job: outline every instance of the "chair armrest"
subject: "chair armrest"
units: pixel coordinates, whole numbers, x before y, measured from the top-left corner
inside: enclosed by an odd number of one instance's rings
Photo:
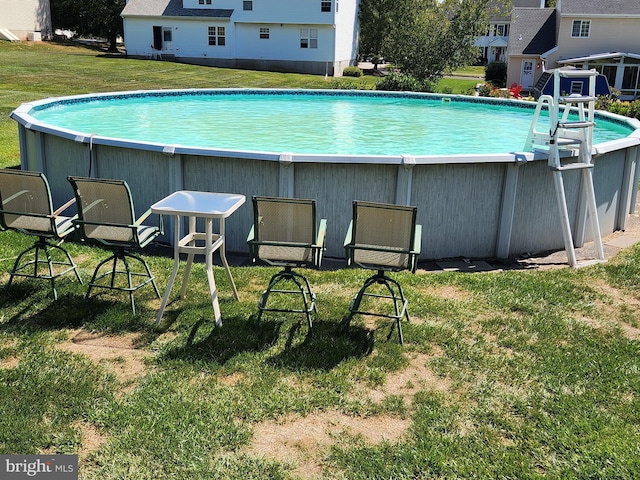
[[[134,226],[139,226],[149,217],[152,212],[151,209],[149,209],[141,215],[134,223]]]
[[[72,205],[76,203],[76,200],[77,199],[73,198],[67,202],[52,213],[52,217],[56,217],[66,210]]]
[[[321,219],[320,222],[319,229],[317,233],[317,237],[316,241],[315,246],[319,247],[324,248],[325,244],[325,239],[327,224],[327,220],[325,219]]]
[[[149,209],[143,214],[135,221],[134,226],[137,227],[141,226],[144,221],[145,220],[153,213],[151,209]],[[161,235],[165,234],[164,233],[164,230],[163,219],[162,215],[158,215],[159,218],[158,223],[158,228]]]
[[[252,225],[247,237],[247,242],[249,250],[249,254],[252,261],[253,262],[255,262],[257,257],[256,253],[257,249],[255,243],[255,238],[254,225]]]
[[[347,232],[345,236],[344,245],[345,248],[350,245],[352,244],[352,233],[353,221],[350,221],[350,223]]]
[[[346,234],[344,242],[345,254],[345,258],[347,266],[349,266],[352,264],[353,254],[353,248],[352,240],[353,242],[352,234],[353,224],[353,220],[351,220]]]
[[[416,224],[412,248],[412,258],[410,264],[410,269],[412,273],[415,273],[417,266],[418,261],[418,257],[421,251],[422,225]]]
[[[415,232],[413,241],[412,250],[415,255],[420,255],[421,251],[422,226],[418,224],[416,224]]]
[[[319,229],[317,233],[317,238],[315,243],[314,248],[316,248],[315,257],[315,264],[318,268],[321,264],[323,251],[325,247],[325,240],[327,221],[326,219],[321,219],[320,222]]]

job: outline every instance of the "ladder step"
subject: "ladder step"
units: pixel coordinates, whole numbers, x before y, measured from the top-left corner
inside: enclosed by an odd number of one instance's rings
[[[595,122],[585,121],[577,121],[573,122],[558,122],[558,127],[561,128],[574,128],[572,129],[585,128],[595,126]]]
[[[579,145],[583,143],[583,140],[581,139],[565,137],[559,137],[556,139],[556,143],[559,147],[560,146]]]
[[[594,77],[598,75],[598,72],[594,70],[574,69],[568,69],[564,70],[560,69],[558,73],[560,77],[568,78],[577,77]]]
[[[589,259],[591,260],[586,260],[580,261],[575,264],[574,268],[580,268],[594,265],[603,263],[607,263],[607,259]]]
[[[577,162],[573,162],[575,163],[570,163],[558,166],[551,166],[550,168],[553,170],[559,171],[574,170],[582,169],[593,168],[593,164],[589,163]]]
[[[597,100],[597,98],[588,96],[577,95],[575,96],[567,96],[559,97],[559,101],[562,103],[586,103]]]

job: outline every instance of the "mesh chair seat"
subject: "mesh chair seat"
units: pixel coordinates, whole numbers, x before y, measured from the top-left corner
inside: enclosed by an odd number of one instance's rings
[[[39,237],[34,245],[20,253],[14,263],[6,289],[10,287],[15,276],[44,279],[50,281],[54,300],[58,297],[54,279],[73,271],[78,281],[82,283],[77,267],[66,250],[60,246],[66,236],[75,231],[75,226],[72,222],[75,217],[60,215],[76,201],[71,200],[54,211],[50,188],[44,173],[37,172],[3,169],[0,173],[0,226],[4,229],[11,229],[26,234]],[[51,257],[55,251],[63,255],[62,259]],[[52,243],[57,240],[58,244]]]
[[[281,245],[261,245],[257,247],[256,258],[260,258],[274,265],[287,265],[296,266],[313,265],[315,252],[311,246],[304,244],[296,245],[292,244],[287,246]]]
[[[254,223],[247,239],[252,261],[261,260],[270,265],[285,267],[281,271],[272,276],[267,289],[262,293],[258,306],[257,324],[260,322],[263,312],[279,312],[304,313],[311,333],[313,328],[311,314],[316,312],[315,296],[306,277],[292,269],[296,267],[320,267],[325,242],[326,220],[322,218],[318,227],[316,216],[316,205],[314,200],[255,196],[252,198],[254,211]],[[271,293],[300,295],[302,308],[280,308],[267,305]],[[279,287],[284,284],[294,285],[296,289],[284,289]]]
[[[152,212],[148,209],[143,215],[136,219],[132,197],[128,184],[121,180],[102,179],[78,177],[67,177],[74,189],[78,208],[78,217],[74,222],[79,228],[85,240],[98,242],[112,249],[114,254],[99,263],[95,269],[85,297],[89,297],[92,289],[96,288],[125,291],[129,293],[132,310],[135,315],[134,291],[150,283],[159,299],[160,294],[152,274],[145,260],[141,257],[132,253],[132,249],[142,249],[161,233],[162,217],[160,217],[158,226],[149,226],[141,224]],[[132,271],[129,260],[134,260],[143,267],[143,270]],[[103,267],[110,263],[111,267],[103,270]],[[122,277],[124,281],[118,281]]]
[[[409,322],[408,302],[399,283],[384,272],[408,270],[415,272],[421,244],[421,226],[416,224],[417,207],[369,202],[353,201],[353,217],[344,242],[347,264],[351,266],[356,265],[366,269],[377,270],[375,274],[369,277],[353,298],[349,307],[349,313],[343,320],[344,329],[347,329],[353,316],[358,313],[395,319],[389,337],[397,327],[400,344],[403,343],[401,319],[405,318]],[[376,311],[366,311],[359,308],[364,297],[384,298],[392,302],[394,313],[389,314]],[[389,294],[375,294],[367,291],[376,284],[383,286]]]

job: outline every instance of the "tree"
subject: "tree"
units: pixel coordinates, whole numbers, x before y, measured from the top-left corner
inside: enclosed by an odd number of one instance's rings
[[[384,43],[388,38],[390,34],[393,22],[393,17],[392,13],[399,0],[361,0],[359,14],[359,50],[361,56],[370,56],[374,64],[374,69],[377,69],[378,60],[383,56],[384,47]]]
[[[105,38],[109,41],[109,51],[117,51],[116,41],[118,36],[123,34],[123,22],[120,14],[125,6],[126,0],[50,0],[51,7],[52,21],[54,28],[68,29],[76,32],[77,35],[95,36]]]
[[[360,27],[361,39],[364,48],[378,47],[381,54],[392,61],[403,72],[411,75],[421,81],[438,79],[447,71],[472,63],[477,58],[478,50],[474,45],[476,38],[483,33],[487,26],[490,13],[502,0],[398,0],[391,2],[384,0],[362,0],[361,5]]]

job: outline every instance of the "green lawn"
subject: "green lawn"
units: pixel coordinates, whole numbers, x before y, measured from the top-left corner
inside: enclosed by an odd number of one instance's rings
[[[148,287],[136,293],[137,315],[132,315],[126,295],[100,294],[84,300],[85,287],[68,275],[58,282],[59,301],[52,301],[47,283],[17,279],[9,290],[0,290],[0,454],[79,453],[81,479],[271,479],[310,478],[367,479],[487,478],[540,479],[634,479],[640,470],[640,247],[632,247],[605,264],[579,269],[517,270],[470,274],[426,271],[398,274],[410,303],[411,321],[404,324],[405,346],[386,340],[389,321],[356,316],[347,334],[338,325],[367,272],[340,268],[305,272],[317,294],[315,337],[308,337],[304,317],[269,313],[257,328],[253,321],[258,299],[275,269],[248,265],[231,268],[242,300],[236,302],[221,267],[216,269],[224,327],[214,328],[203,263],[195,264],[185,300],[177,298],[177,286],[159,329],[153,326],[159,302]],[[44,97],[94,91],[181,87],[252,86],[325,88],[331,80],[313,76],[238,71],[108,57],[84,48],[0,43],[0,155],[2,166],[18,165],[17,128],[6,115],[20,103]],[[14,258],[34,240],[16,232],[0,232],[0,284],[5,285]],[[78,264],[85,282],[106,251],[73,240],[64,244]],[[145,255],[162,292],[172,268],[171,249],[159,246]]]

